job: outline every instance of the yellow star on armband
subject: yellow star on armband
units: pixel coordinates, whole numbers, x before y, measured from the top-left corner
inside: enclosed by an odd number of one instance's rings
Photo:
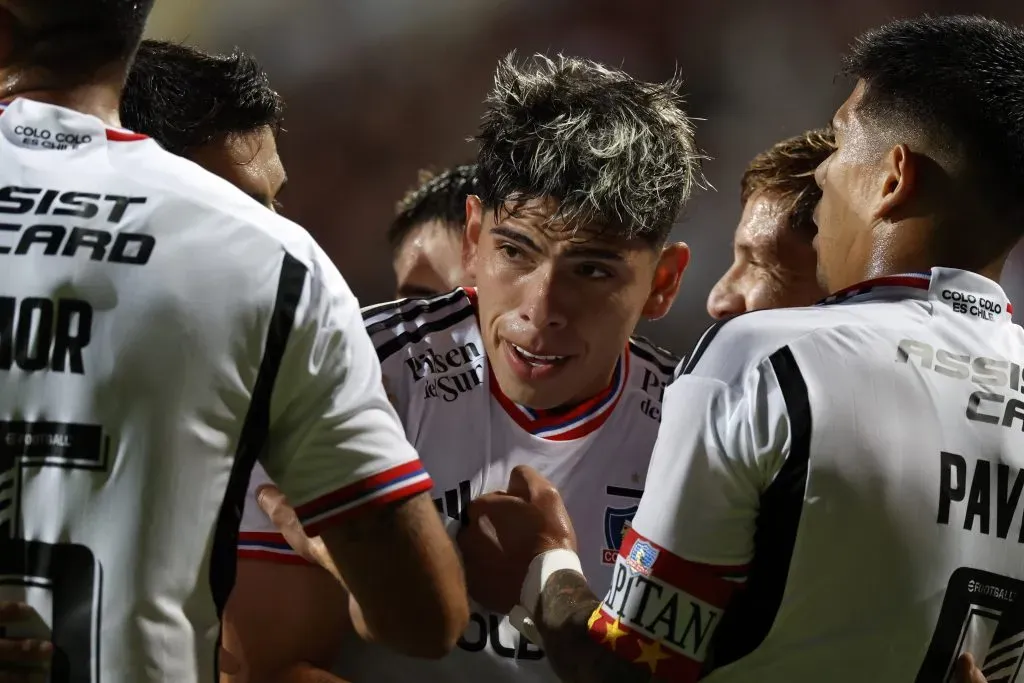
[[[592,630],[596,622],[601,618],[602,612],[601,608],[599,605],[594,611],[588,620],[588,630]]]
[[[655,641],[649,644],[638,641],[640,651],[640,655],[632,661],[637,664],[647,664],[653,675],[656,671],[658,664],[661,660],[669,659],[672,657],[663,651],[659,642]]]
[[[616,646],[617,640],[622,636],[627,635],[627,631],[623,630],[620,626],[620,622],[617,617],[614,622],[608,624],[603,642],[609,644],[611,650],[614,651]]]

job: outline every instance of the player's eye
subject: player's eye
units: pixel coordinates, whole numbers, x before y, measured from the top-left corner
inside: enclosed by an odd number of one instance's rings
[[[595,263],[582,263],[577,268],[578,274],[587,279],[605,279],[613,277],[614,274],[612,270],[603,265]]]
[[[498,251],[508,260],[513,261],[517,261],[522,260],[525,256],[523,250],[512,244],[508,243],[502,243],[497,246]]]

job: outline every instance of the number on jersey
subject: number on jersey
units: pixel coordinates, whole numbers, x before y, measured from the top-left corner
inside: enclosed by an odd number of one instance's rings
[[[989,683],[1012,683],[1017,680],[1024,657],[1024,582],[1015,579],[968,567],[962,567],[953,572],[948,582],[940,613],[931,641],[915,683],[948,683],[953,680],[955,662],[962,653],[971,652],[979,663]]]

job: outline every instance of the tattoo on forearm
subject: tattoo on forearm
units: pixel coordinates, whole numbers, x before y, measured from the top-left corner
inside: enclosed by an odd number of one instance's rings
[[[609,651],[588,636],[588,621],[600,602],[579,573],[568,569],[554,573],[543,588],[537,613],[537,626],[544,643],[544,650],[553,668],[562,680],[569,683],[648,683],[653,680],[648,669],[638,667]]]

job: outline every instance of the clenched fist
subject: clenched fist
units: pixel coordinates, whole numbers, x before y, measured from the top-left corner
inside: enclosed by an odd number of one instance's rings
[[[536,556],[550,550],[562,548],[576,551],[575,533],[559,493],[543,476],[529,466],[519,466],[511,471],[507,491],[486,494],[472,501],[468,509],[469,524],[459,531],[457,541],[462,554],[470,596],[488,610],[506,614],[519,602],[521,588],[531,562]]]

